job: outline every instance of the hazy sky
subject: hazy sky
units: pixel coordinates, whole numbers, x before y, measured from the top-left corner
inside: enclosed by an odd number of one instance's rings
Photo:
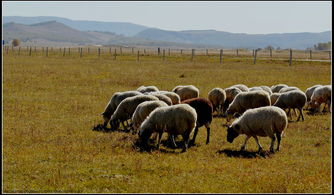
[[[146,1],[138,2],[130,1],[126,2],[122,1],[108,2],[103,1],[99,2],[80,2],[76,1],[68,2],[43,2],[39,1],[21,2],[10,2],[2,1],[2,10],[3,16],[56,16],[76,20],[88,20],[118,22],[129,22],[162,29],[167,30],[197,30],[212,29],[221,31],[256,34],[298,32],[320,32],[332,29],[332,5],[331,1],[297,2],[290,2],[286,1],[282,2],[226,2],[203,2],[191,2],[187,1],[179,2],[153,2]]]

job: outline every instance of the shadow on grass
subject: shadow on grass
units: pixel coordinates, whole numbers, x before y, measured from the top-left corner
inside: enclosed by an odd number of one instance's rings
[[[98,125],[92,127],[93,132],[94,131],[105,132],[103,133],[115,132],[130,133],[130,130],[129,130],[113,129],[105,127],[104,128],[102,124],[98,124]]]
[[[260,157],[265,158],[270,157],[270,153],[266,151],[261,151],[260,153],[252,151],[243,151],[237,150],[223,149],[225,150],[221,150],[217,151],[217,153],[222,154],[224,154],[229,157],[246,158],[255,158]]]

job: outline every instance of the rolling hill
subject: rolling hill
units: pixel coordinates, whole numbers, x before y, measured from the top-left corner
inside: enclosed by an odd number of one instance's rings
[[[112,32],[118,34],[127,36],[131,36],[136,34],[148,28],[148,27],[140,25],[130,23],[122,22],[102,22],[98,21],[76,20],[72,20],[65,18],[60,17],[42,16],[34,17],[14,16],[3,16],[3,24],[12,22],[22,24],[30,25],[32,24],[45,22],[52,21],[57,21],[77,30],[84,31],[93,31]]]
[[[150,39],[158,41],[170,41],[181,42],[191,44],[204,44],[218,47],[218,46],[226,48],[263,48],[269,45],[275,47],[301,49],[306,49],[307,47],[311,47],[319,42],[327,42],[331,40],[331,31],[329,31],[318,33],[293,33],[271,34],[256,34],[232,33],[220,31],[210,30],[199,30],[177,31],[169,31],[157,29],[150,28],[142,31],[134,36],[134,37]]]

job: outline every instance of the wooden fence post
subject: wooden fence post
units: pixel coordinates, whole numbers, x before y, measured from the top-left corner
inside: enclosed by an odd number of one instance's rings
[[[256,64],[257,52],[257,50],[254,51],[253,49],[254,53],[254,60],[253,64]]]
[[[111,46],[109,49],[109,54],[111,55],[112,54],[111,51]]]
[[[115,49],[114,54],[114,60],[116,60],[116,55],[117,55],[116,51],[116,47]]]
[[[98,48],[98,57],[100,57],[100,48]]]
[[[192,63],[194,58],[195,53],[195,49],[192,49],[191,60]]]
[[[90,48],[89,47],[87,48],[88,54],[90,54]]]
[[[18,55],[20,55],[20,48],[22,47],[19,47],[18,51]]]
[[[289,64],[291,67],[292,63],[292,49],[290,49],[290,55]]]
[[[252,54],[254,58],[255,54],[255,50],[253,48],[253,54]]]
[[[29,51],[29,56],[31,56],[31,45]]]
[[[139,62],[139,51],[138,49],[137,56],[137,62]]]
[[[80,59],[82,56],[82,48],[79,48],[80,52]]]
[[[181,56],[183,52],[182,48],[180,52],[181,54]]]
[[[239,50],[237,48],[236,53],[236,55],[239,56]]]
[[[220,49],[220,64],[222,64],[223,56],[223,49]]]
[[[65,56],[66,50],[66,48],[64,48],[63,52],[63,56]]]
[[[158,48],[158,55],[160,55],[160,48]]]
[[[331,60],[331,51],[328,51],[329,56],[329,60]]]
[[[163,49],[163,61],[165,61],[165,49]]]
[[[48,47],[46,47],[46,55],[48,58]],[[44,51],[44,47],[43,46],[43,51]],[[43,53],[44,53],[44,52],[43,52]]]
[[[146,49],[144,49],[144,55],[146,55]]]
[[[208,49],[206,49],[206,56],[208,56]]]
[[[270,56],[272,59],[272,48],[270,48]]]
[[[312,59],[312,50],[309,51],[310,59]]]

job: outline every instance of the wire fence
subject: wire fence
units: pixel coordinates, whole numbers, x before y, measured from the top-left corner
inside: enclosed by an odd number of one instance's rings
[[[57,56],[61,56],[65,57],[67,56],[84,58],[85,56],[108,57],[116,61],[121,56],[134,56],[137,62],[145,60],[145,56],[153,56],[161,58],[162,61],[166,61],[170,57],[178,57],[187,58],[192,62],[196,61],[196,57],[204,57],[204,56],[217,58],[217,62],[222,63],[226,59],[251,59],[255,65],[257,60],[283,60],[288,61],[291,66],[293,61],[326,61],[331,62],[331,51],[300,50],[294,50],[290,49],[280,50],[260,49],[262,50],[230,49],[193,49],[171,48],[148,48],[126,47],[118,46],[120,47],[45,47],[29,46],[23,47],[3,46],[3,55],[42,56],[48,57]]]

